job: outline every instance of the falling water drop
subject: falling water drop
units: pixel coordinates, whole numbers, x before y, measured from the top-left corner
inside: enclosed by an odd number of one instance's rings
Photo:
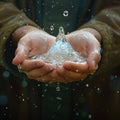
[[[88,118],[91,119],[92,117],[91,113],[90,115],[89,113]]]
[[[54,30],[54,26],[52,24],[50,27],[51,32],[52,31]]]
[[[87,84],[84,86],[89,87],[89,84]]]
[[[64,12],[63,10],[63,16],[66,17],[70,14],[69,13],[66,9]]]
[[[11,75],[10,74],[8,71],[4,71],[3,73],[3,77],[7,78]]]
[[[59,83],[57,83],[56,90],[58,93],[60,91],[60,87]]]

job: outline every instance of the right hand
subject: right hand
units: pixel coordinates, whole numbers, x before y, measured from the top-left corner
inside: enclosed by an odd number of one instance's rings
[[[18,41],[18,45],[16,51],[15,56],[12,62],[15,65],[20,67],[17,68],[21,70],[18,71],[24,72],[30,78],[36,79],[37,78],[40,76],[42,76],[53,70],[53,69],[52,65],[48,64],[47,65],[44,61],[38,60],[33,60],[29,59],[30,57],[41,54],[46,53],[55,42],[55,37],[43,31],[31,26],[32,27],[30,31],[29,32],[30,27],[25,26],[20,28],[13,34],[14,40],[16,39],[14,38],[18,38],[20,31],[25,31],[26,33],[21,36]],[[27,32],[27,27],[28,28],[29,28],[27,33],[26,30]]]

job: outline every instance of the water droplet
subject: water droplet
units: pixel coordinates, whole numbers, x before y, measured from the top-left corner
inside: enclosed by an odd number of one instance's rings
[[[8,39],[4,36],[3,39],[4,40]]]
[[[110,75],[110,80],[114,80],[114,75]]]
[[[77,90],[73,88],[72,90],[74,91]]]
[[[117,74],[116,76],[115,74],[115,78],[118,78]]]
[[[0,95],[0,106],[5,106],[8,102],[8,97],[5,95]]]
[[[60,87],[58,85],[56,88],[57,93],[58,92],[60,91]]]
[[[109,15],[110,14],[106,14],[107,18]]]
[[[54,5],[51,5],[51,8],[54,8]]]
[[[66,9],[64,12],[63,10],[63,16],[66,17],[70,14],[69,13]]]
[[[89,84],[87,84],[84,86],[89,87]]]
[[[120,92],[120,91],[117,91],[118,95]]]
[[[79,116],[81,114],[78,112],[76,112],[76,116]]]
[[[60,85],[61,84],[57,83],[56,90],[58,93],[60,90]]]
[[[97,90],[97,93],[101,93],[101,89],[99,88],[95,89]]]
[[[21,18],[23,18],[22,14],[20,17]]]
[[[48,87],[48,83],[46,83],[45,86]]]
[[[89,113],[88,118],[91,119],[92,117],[91,113],[90,115]]]
[[[3,73],[3,77],[7,78],[11,75],[10,74],[8,71],[4,71]]]
[[[21,93],[21,96],[24,96],[24,93]]]
[[[69,90],[69,88],[67,87],[64,89]]]
[[[61,104],[60,104],[57,106],[57,110],[60,110],[61,108]]]
[[[97,88],[98,91],[100,91],[100,88]]]
[[[28,9],[28,11],[31,11],[31,9]]]
[[[44,93],[43,95],[42,93],[41,97],[45,97]]]
[[[37,4],[40,4],[40,1],[37,1]]]
[[[61,44],[60,47],[63,51],[64,50],[66,49],[66,46],[63,44]]]
[[[52,24],[50,27],[51,32],[52,31],[54,30],[54,26]]]
[[[57,100],[62,100],[62,98],[60,97],[56,97]]]
[[[73,8],[74,8],[74,5],[70,6]]]
[[[38,105],[34,104],[33,103],[34,108],[38,108]]]
[[[44,92],[48,91],[46,90],[48,89],[44,89]]]
[[[23,80],[21,84],[22,87],[24,88],[28,86],[28,84],[26,80]]]
[[[92,9],[88,9],[89,13],[91,10]]]
[[[78,103],[75,103],[75,106],[78,106]]]

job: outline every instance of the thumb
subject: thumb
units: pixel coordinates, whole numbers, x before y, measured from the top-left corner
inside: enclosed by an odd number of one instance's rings
[[[16,50],[16,54],[14,58],[13,59],[12,63],[15,65],[23,64],[21,63],[26,59],[28,55],[28,50],[24,47],[26,46],[21,45],[20,44]]]

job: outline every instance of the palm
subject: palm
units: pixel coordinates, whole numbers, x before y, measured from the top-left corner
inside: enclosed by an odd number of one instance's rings
[[[85,33],[77,31],[75,32],[77,33],[72,33],[66,36],[68,40],[71,44],[74,49],[82,54],[83,56],[88,57],[92,52],[96,52],[96,50],[99,54],[100,49],[100,45],[97,39],[91,34],[87,32],[83,32]]]
[[[18,43],[18,46],[16,51],[16,55],[14,59],[13,58],[13,63],[15,64],[19,64],[23,62],[26,59],[33,56],[37,55],[42,54],[48,51],[52,44],[54,44],[55,40],[55,37],[52,36],[43,31],[35,31],[31,32],[22,37]]]
[[[29,49],[29,56],[37,55],[38,54],[42,54],[48,51],[51,46],[50,42],[48,41],[52,41],[53,42],[54,41],[54,37],[44,34],[44,31],[43,33],[37,32],[31,32],[31,33],[23,38],[23,43],[24,41],[24,40],[28,38],[27,42],[26,40],[26,45],[28,45]]]

